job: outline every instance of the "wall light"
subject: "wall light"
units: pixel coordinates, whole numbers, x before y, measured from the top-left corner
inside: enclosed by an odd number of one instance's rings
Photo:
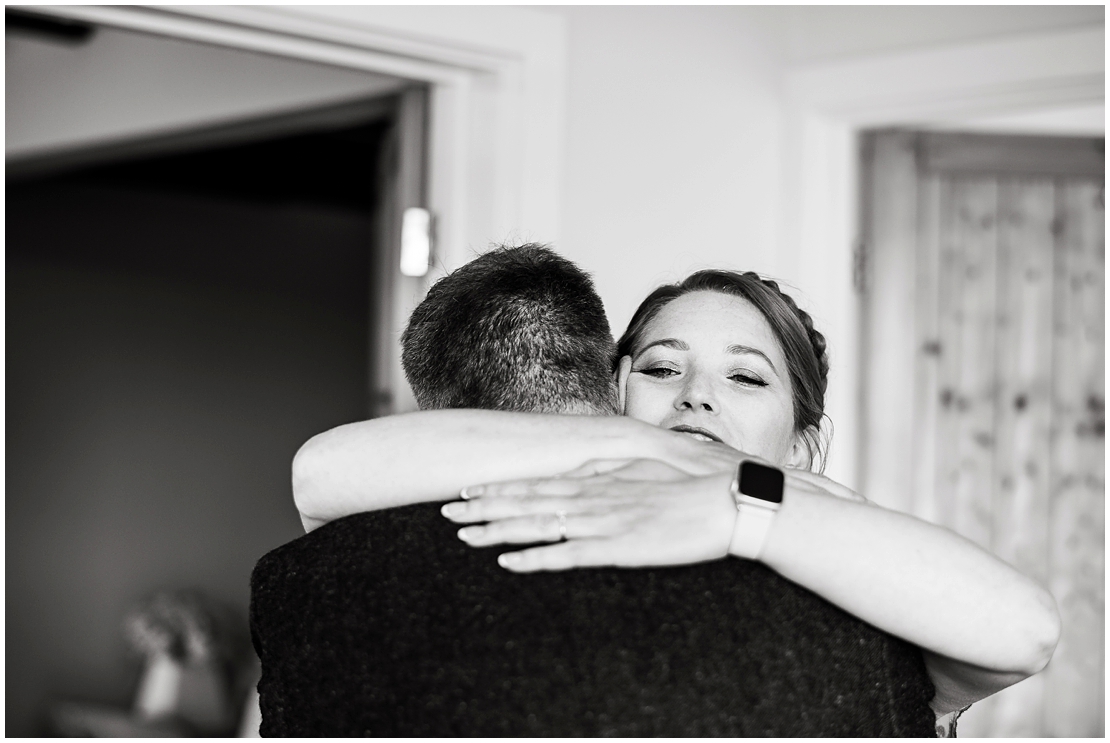
[[[401,242],[400,270],[403,275],[417,277],[425,275],[428,270],[431,251],[431,213],[423,208],[413,207],[405,209],[403,214]]]

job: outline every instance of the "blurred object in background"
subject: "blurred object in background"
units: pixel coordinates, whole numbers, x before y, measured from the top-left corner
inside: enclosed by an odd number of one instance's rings
[[[56,704],[52,711],[53,730],[62,736],[126,737],[195,736],[227,736],[251,724],[249,704],[253,685],[257,683],[257,661],[251,649],[242,618],[234,610],[196,590],[160,591],[147,598],[129,612],[123,626],[130,650],[143,658],[143,667],[131,711],[104,705],[67,702]]]
[[[1051,663],[1043,672],[974,705],[960,720],[959,733],[969,736],[1102,736],[1104,715],[1105,545],[1105,372],[1104,139],[889,131],[867,134],[863,140],[864,230],[861,284],[865,301],[864,493],[908,493],[907,511],[953,530],[999,556],[1052,591],[1062,616],[1062,635]]]
[[[181,720],[202,734],[225,734],[234,729],[242,700],[232,698],[235,681],[242,672],[243,660],[249,653],[249,641],[243,633],[241,623],[228,609],[212,601],[198,591],[161,591],[131,611],[125,621],[125,632],[131,648],[144,657],[144,668],[134,706],[134,713],[143,719],[155,721],[167,718]]]
[[[5,32],[16,37],[29,37],[40,42],[76,46],[87,42],[95,32],[95,28],[92,24],[44,15],[8,7],[5,12]]]
[[[244,703],[237,737],[260,737],[260,728],[262,720],[257,684],[259,676],[255,675],[253,684],[251,685]]]

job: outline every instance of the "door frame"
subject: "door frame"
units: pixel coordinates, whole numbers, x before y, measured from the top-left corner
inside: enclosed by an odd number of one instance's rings
[[[344,6],[33,6],[32,12],[111,27],[403,78],[428,87],[424,204],[435,216],[434,254],[429,274],[417,280],[398,275],[394,283],[390,319],[379,335],[392,336],[397,346],[405,320],[435,279],[465,263],[490,240],[519,235],[546,242],[558,241],[562,179],[566,41],[565,20],[556,16],[507,7]],[[401,371],[397,348],[382,388],[371,392],[378,398],[388,389],[394,401],[380,409],[398,413],[416,408]]]
[[[854,284],[860,245],[858,140],[861,130],[884,127],[919,127],[936,122],[956,123],[973,117],[1028,112],[1069,105],[1105,102],[1105,30],[1100,25],[804,66],[786,73],[785,203],[791,205],[783,229],[781,274],[803,288],[817,323],[826,333],[833,356],[825,407],[835,422],[835,438],[825,474],[852,487],[859,487],[863,457],[862,412],[861,304]],[[912,436],[912,395],[901,408],[888,411],[892,435]],[[887,494],[881,505],[908,511],[908,495]]]
[[[510,7],[339,6],[34,6],[33,12],[148,33],[400,77],[429,84],[429,205],[437,216],[437,270],[451,270],[470,258],[468,247],[483,248],[488,239],[521,230],[547,242],[558,240],[565,96],[566,29],[563,18]]]

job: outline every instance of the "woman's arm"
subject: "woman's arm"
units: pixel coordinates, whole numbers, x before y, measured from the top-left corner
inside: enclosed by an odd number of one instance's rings
[[[1060,619],[1051,594],[1006,563],[952,531],[894,511],[833,498],[795,483],[773,524],[760,561],[862,619],[926,650],[926,664],[938,692],[932,704],[938,715],[960,709],[1042,670],[1051,658],[1060,632]]]
[[[705,445],[686,436],[623,417],[556,415],[474,410],[442,410],[396,415],[341,426],[313,437],[300,448],[293,461],[292,478],[295,502],[307,532],[334,519],[360,512],[456,497],[461,488],[475,483],[556,475],[594,458],[656,457],[688,472],[708,472],[718,468],[714,456],[724,462],[736,455],[730,449]]]
[[[774,519],[760,559],[783,576],[811,590],[850,613],[925,650],[927,665],[938,691],[933,708],[942,713],[963,707],[1041,670],[1050,658],[1059,634],[1059,619],[1051,594],[1002,561],[947,529],[846,496],[847,489],[812,473],[787,470],[784,504]],[[664,479],[664,465],[639,463],[623,473],[619,469],[599,475],[487,486],[471,502],[448,504],[444,513],[454,520],[469,523],[493,520],[488,525],[467,527],[459,535],[470,544],[525,543],[559,538],[561,521],[569,542],[502,555],[502,565],[513,571],[560,569],[591,565],[671,565],[718,559],[728,554],[736,511],[729,493],[731,472],[696,477],[674,472]],[[565,513],[560,521],[550,514]]]

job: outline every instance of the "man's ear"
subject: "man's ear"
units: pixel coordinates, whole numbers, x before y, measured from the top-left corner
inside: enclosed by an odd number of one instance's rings
[[[626,406],[626,387],[632,364],[631,357],[626,355],[622,357],[619,363],[617,374],[619,413],[624,415]]]

